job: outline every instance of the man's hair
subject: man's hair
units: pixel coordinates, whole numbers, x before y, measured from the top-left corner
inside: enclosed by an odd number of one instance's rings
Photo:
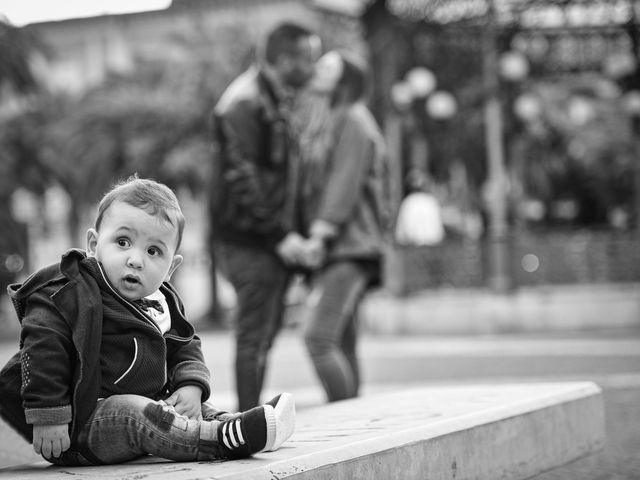
[[[269,64],[274,64],[277,60],[281,54],[297,55],[298,41],[304,38],[311,37],[315,35],[310,29],[302,25],[291,22],[284,22],[277,26],[268,33],[265,43],[263,52],[264,60]]]
[[[99,204],[95,227],[98,232],[106,212],[114,202],[123,202],[140,209],[153,216],[159,216],[173,225],[178,231],[176,252],[180,246],[185,224],[185,219],[176,196],[170,188],[163,184],[150,179],[142,179],[135,174],[125,179],[121,180],[109,191],[105,194]]]

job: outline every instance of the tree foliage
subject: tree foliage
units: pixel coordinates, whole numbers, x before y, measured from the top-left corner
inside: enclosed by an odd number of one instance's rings
[[[75,235],[102,193],[118,179],[135,173],[157,179],[175,188],[184,186],[195,192],[204,190],[208,179],[211,156],[209,133],[209,113],[215,101],[232,76],[245,66],[251,53],[246,33],[241,26],[232,26],[213,35],[204,29],[198,29],[165,39],[181,53],[167,59],[140,59],[128,74],[112,74],[101,84],[76,97],[44,92],[30,101],[30,107],[2,120],[5,127],[0,132],[0,150],[5,157],[2,167],[11,172],[7,184],[19,185],[39,194],[47,184],[55,183],[64,189],[71,200],[70,230]],[[12,193],[6,184],[4,194]],[[33,184],[36,179],[41,185]]]
[[[0,226],[0,296],[5,292],[6,284],[14,279],[28,253],[24,226],[15,220],[11,210],[11,196],[18,186],[25,185],[35,191],[42,191],[44,183],[42,172],[42,165],[39,161],[37,131],[43,121],[43,117],[37,108],[19,112],[14,108],[5,107],[0,118]],[[5,102],[8,95],[21,95],[32,94],[37,91],[38,83],[28,59],[42,47],[30,33],[14,27],[0,19],[0,106]]]
[[[633,218],[633,178],[635,167],[631,150],[633,138],[629,118],[624,111],[619,89],[592,64],[588,65],[590,76],[576,67],[572,49],[577,44],[569,24],[555,46],[553,61],[546,66],[536,62],[546,62],[544,55],[531,61],[531,76],[517,87],[503,80],[500,86],[503,106],[505,161],[512,182],[510,192],[514,215],[518,215],[518,202],[534,199],[546,206],[542,222],[550,225],[562,221],[574,225],[602,225],[610,222],[612,213],[621,212]],[[487,26],[493,24],[498,32],[497,42],[500,53],[514,48],[514,37],[525,28],[519,21],[526,15],[530,23],[527,28],[537,28],[534,20],[548,18],[540,12],[553,10],[562,19],[576,19],[579,13],[592,25],[607,25],[609,34],[615,29],[617,41],[625,43],[623,36],[637,34],[637,26],[619,23],[618,19],[631,4],[614,7],[603,1],[549,0],[542,1],[520,0],[511,2],[467,1],[450,0],[409,2],[386,0],[370,0],[362,17],[366,37],[370,45],[376,88],[373,105],[381,123],[393,108],[389,93],[394,82],[400,81],[412,67],[425,66],[437,74],[438,88],[452,92],[458,101],[458,112],[452,120],[443,122],[428,118],[423,108],[414,109],[413,127],[425,132],[429,140],[429,172],[436,181],[445,184],[451,180],[451,166],[464,165],[469,191],[480,192],[487,176],[485,149],[483,103],[485,93],[482,77],[482,35]],[[515,98],[524,93],[534,96],[542,109],[535,126],[526,126],[513,110]],[[603,61],[608,47],[595,28],[591,44],[582,29],[578,41],[599,46]],[[555,204],[574,203],[574,216],[555,216]],[[578,102],[580,107],[594,112],[589,118],[576,122],[570,114]],[[593,51],[586,49],[590,61],[598,61]],[[560,59],[568,61],[572,66],[557,64]],[[520,41],[541,37],[519,36]],[[490,18],[490,6],[496,8]]]
[[[29,60],[36,51],[45,52],[45,47],[29,29],[20,29],[6,22],[0,16],[0,91],[4,89],[10,89],[22,94],[33,92],[39,86]]]

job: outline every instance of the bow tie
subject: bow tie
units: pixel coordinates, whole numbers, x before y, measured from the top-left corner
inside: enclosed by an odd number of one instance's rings
[[[152,308],[156,310],[161,313],[164,313],[164,310],[160,302],[156,300],[152,300],[143,298],[132,302],[144,311],[148,312],[149,308]]]

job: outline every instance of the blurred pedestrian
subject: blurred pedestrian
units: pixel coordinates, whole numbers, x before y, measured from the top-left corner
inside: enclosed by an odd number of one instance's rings
[[[314,73],[315,63],[320,55],[320,39],[314,32],[300,25],[285,21],[270,31],[259,51],[258,62],[233,81],[215,106],[212,117],[214,143],[217,147],[214,168],[214,180],[211,188],[213,233],[217,263],[229,279],[237,293],[238,313],[235,325],[236,344],[235,377],[239,408],[248,409],[259,404],[269,350],[282,324],[286,291],[293,270],[302,260],[304,239],[300,233],[299,214],[300,167],[296,134],[292,130],[291,113],[297,92],[305,86]]]
[[[389,217],[388,184],[386,148],[380,129],[366,104],[370,78],[366,65],[360,58],[350,54],[332,51],[325,54],[318,63],[316,76],[311,84],[311,90],[327,94],[330,107],[329,122],[317,142],[326,146],[324,159],[320,159],[320,168],[308,169],[317,172],[317,178],[308,180],[311,186],[307,193],[306,206],[310,211],[309,241],[306,246],[311,255],[305,262],[312,267],[322,256],[324,261],[315,272],[310,296],[312,311],[304,333],[305,343],[329,401],[334,401],[354,397],[359,393],[360,379],[356,349],[358,308],[365,292],[381,280],[381,270]],[[324,256],[317,255],[322,249]]]

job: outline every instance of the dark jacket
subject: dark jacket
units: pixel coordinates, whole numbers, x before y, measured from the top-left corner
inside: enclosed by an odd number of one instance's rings
[[[116,393],[129,393],[161,398],[183,385],[197,385],[203,389],[203,401],[210,396],[209,372],[204,362],[199,339],[185,317],[181,301],[171,285],[165,282],[161,287],[170,309],[172,326],[163,336],[144,312],[117,294],[107,282],[97,261],[74,249],[63,255],[61,262],[37,271],[22,284],[11,285],[8,290],[21,323],[20,349],[0,372],[0,415],[26,439],[32,441],[32,424],[56,424],[69,423],[72,442],[76,440],[80,427],[89,419],[99,398]],[[125,379],[117,385],[122,391],[115,390],[111,377],[116,375]],[[130,349],[135,338],[137,355]]]
[[[256,67],[251,67],[231,83],[215,107],[212,116],[212,135],[214,143],[214,172],[211,190],[214,237],[240,244],[272,248],[289,232],[297,228],[299,162],[295,158],[296,150],[291,132],[290,113],[264,72]]]

